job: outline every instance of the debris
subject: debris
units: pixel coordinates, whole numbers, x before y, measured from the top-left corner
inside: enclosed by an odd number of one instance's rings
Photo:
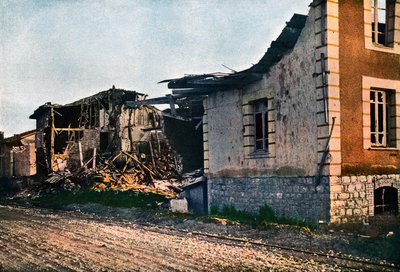
[[[180,213],[188,213],[188,202],[185,197],[184,199],[172,199],[170,202],[171,211],[173,212]]]

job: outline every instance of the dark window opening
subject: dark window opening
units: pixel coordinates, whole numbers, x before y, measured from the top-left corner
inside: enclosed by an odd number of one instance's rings
[[[57,128],[78,128],[79,126],[80,112],[80,107],[78,106],[64,106],[66,107],[56,108],[54,110],[54,126]]]
[[[269,141],[268,136],[268,132],[269,128],[268,123],[268,100],[266,99],[261,99],[263,100],[258,100],[254,102],[253,103],[254,118],[255,140],[255,151],[264,151],[268,152],[268,145]]]
[[[398,213],[398,191],[397,189],[393,187],[385,186],[386,187],[381,187],[375,190],[374,193],[374,211],[375,215],[382,214],[390,214],[397,215]]]
[[[54,142],[54,154],[62,154],[66,151],[67,147],[69,149],[84,136],[82,131],[63,131],[56,134],[55,133]]]
[[[394,41],[394,33],[395,11],[395,0],[372,0],[372,43],[378,44],[389,47],[393,47]]]
[[[109,144],[109,133],[107,132],[101,132],[100,135],[100,151],[104,152],[105,151],[106,151]]]

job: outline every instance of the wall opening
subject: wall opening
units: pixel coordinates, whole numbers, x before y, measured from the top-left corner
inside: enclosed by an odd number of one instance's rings
[[[109,133],[107,132],[101,132],[100,135],[100,151],[104,152],[105,151],[106,151],[109,144]]]
[[[392,90],[381,89],[371,88],[370,95],[370,117],[371,139],[371,146],[378,147],[396,147],[396,111],[395,92]]]
[[[393,47],[394,41],[394,31],[395,9],[395,0],[372,0],[372,43],[379,44],[384,46]]]
[[[374,211],[375,215],[384,214],[390,214],[397,215],[398,213],[398,189],[394,188],[395,187],[383,186],[385,187],[381,187],[374,190]]]

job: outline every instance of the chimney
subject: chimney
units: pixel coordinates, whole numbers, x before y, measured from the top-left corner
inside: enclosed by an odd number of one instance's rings
[[[0,131],[0,141],[3,141],[4,139],[4,132],[2,131]]]

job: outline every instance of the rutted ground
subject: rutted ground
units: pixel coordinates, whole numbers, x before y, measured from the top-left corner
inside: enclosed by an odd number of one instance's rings
[[[10,271],[33,271],[38,270],[61,271],[199,271],[229,271],[277,269],[281,270],[322,271],[328,269],[327,265],[311,260],[290,256],[285,252],[247,245],[245,244],[181,233],[169,229],[96,219],[90,216],[71,212],[56,212],[43,209],[6,206],[0,206],[0,258],[1,270]]]
[[[151,226],[114,219],[110,216],[99,217],[83,213],[67,211],[55,211],[41,208],[0,205],[0,271],[160,271],[263,271],[267,270],[282,271],[337,271],[349,264],[340,261],[288,251],[257,246],[242,242],[225,240],[215,237],[205,237],[163,226]],[[364,267],[357,266],[359,271]]]

